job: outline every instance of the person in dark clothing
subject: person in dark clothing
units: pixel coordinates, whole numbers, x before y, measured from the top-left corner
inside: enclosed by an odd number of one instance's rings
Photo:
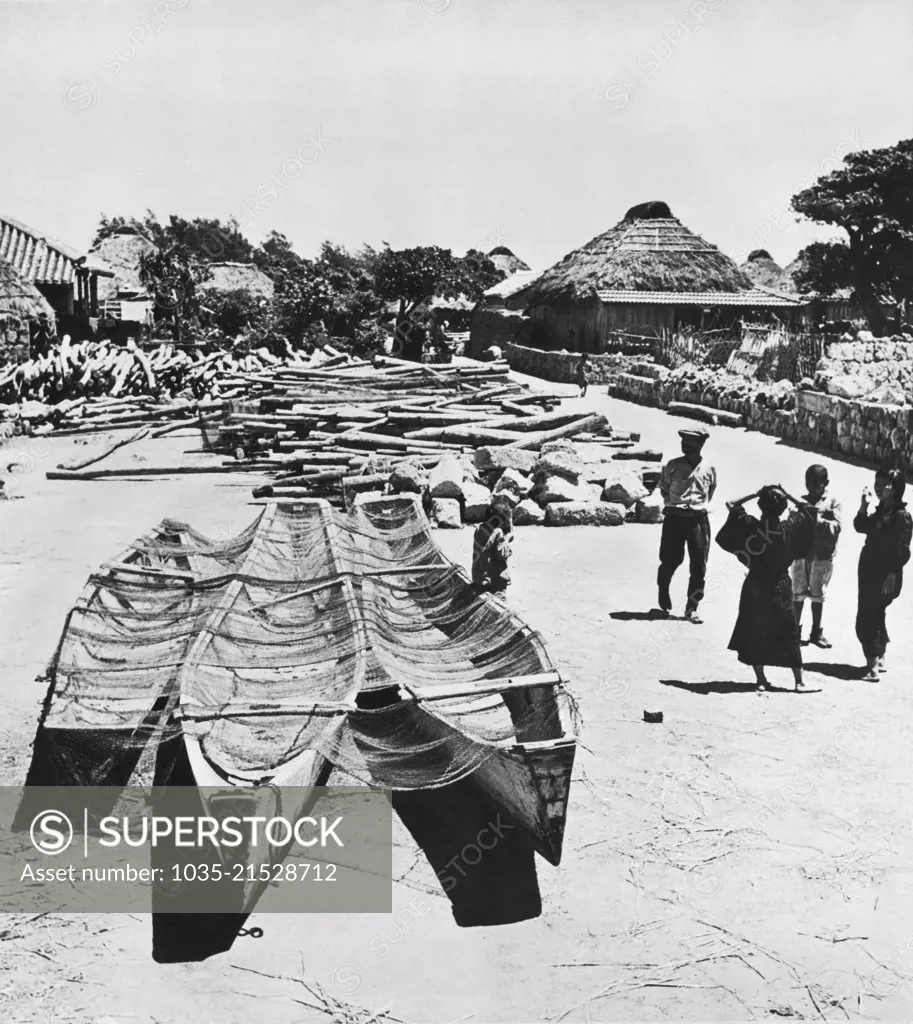
[[[577,366],[576,371],[575,380],[577,385],[580,389],[580,397],[585,397],[587,393],[589,380],[590,367],[588,354],[584,354]]]
[[[511,502],[505,497],[495,496],[489,517],[475,529],[473,548],[472,575],[473,582],[476,587],[496,593],[504,591],[510,582],[509,563],[513,535]]]
[[[889,638],[886,628],[886,608],[900,595],[903,581],[903,567],[909,561],[913,531],[913,520],[903,500],[906,482],[900,469],[880,470],[876,475],[874,489],[879,504],[870,512],[871,493],[866,489],[854,521],[854,529],[866,537],[860,556],[858,568],[858,606],[856,622],[856,633],[866,659],[866,680],[876,682],[885,670],[884,661]]]
[[[759,690],[770,686],[764,671],[765,666],[780,666],[792,669],[796,690],[803,688],[799,627],[794,613],[792,584],[789,571],[794,560],[806,556],[814,541],[817,512],[815,507],[791,497],[780,486],[766,486],[756,493],[727,504],[730,516],[716,538],[721,547],[737,556],[749,570],[742,588],[737,619],[728,648],[737,652],[739,661],[752,666]],[[744,503],[756,497],[761,514],[760,520],[744,510]],[[797,508],[784,520],[780,519],[791,501]]]

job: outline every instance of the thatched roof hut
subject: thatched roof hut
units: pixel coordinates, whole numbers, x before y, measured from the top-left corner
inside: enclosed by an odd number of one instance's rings
[[[601,291],[677,292],[681,293],[714,292],[732,293],[750,289],[752,284],[729,257],[681,224],[664,202],[649,202],[630,208],[618,224],[566,256],[539,278],[530,294],[530,303],[537,304],[595,298]]]
[[[236,291],[246,292],[253,297],[271,299],[275,289],[273,280],[253,264],[234,262],[221,262],[208,264],[209,277],[199,285],[200,290],[224,293]]]
[[[144,295],[148,292],[141,280],[139,271],[141,258],[154,252],[156,247],[146,236],[131,228],[125,228],[100,241],[91,251],[89,255],[99,258],[115,272],[115,277],[99,284],[99,298],[103,300]]]
[[[53,309],[35,285],[23,277],[6,259],[0,259],[0,318],[13,317],[23,320],[37,320],[41,314],[45,314],[53,325],[55,318]]]
[[[798,290],[790,273],[775,262],[769,252],[763,249],[756,249],[750,253],[740,269],[752,282],[755,286],[766,288],[785,294],[798,294]]]
[[[493,248],[487,255],[499,270],[509,276],[521,272],[526,272],[530,271],[530,267],[513,253],[508,247],[500,245]]]
[[[799,306],[798,300],[756,287],[727,255],[683,225],[664,202],[654,201],[632,207],[617,225],[569,254],[542,275],[523,293],[531,315],[538,323],[537,337],[540,343],[580,351],[603,351],[616,334],[627,333],[645,337],[686,326],[697,328],[727,328],[743,317],[775,309],[784,313]]]

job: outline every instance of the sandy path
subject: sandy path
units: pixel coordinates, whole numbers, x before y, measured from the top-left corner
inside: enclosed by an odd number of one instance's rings
[[[805,654],[820,670],[808,675],[821,694],[757,694],[748,688],[750,673],[726,650],[742,574],[718,547],[711,554],[705,626],[612,619],[611,612],[646,611],[653,603],[659,528],[519,530],[510,602],[545,637],[579,700],[584,726],[572,790],[564,861],[557,871],[539,862],[545,912],[537,921],[496,929],[458,930],[427,866],[400,831],[394,904],[415,914],[407,930],[383,916],[260,916],[263,940],[239,939],[231,953],[202,964],[162,967],[149,960],[149,921],[124,916],[47,918],[0,933],[0,1017],[10,1021],[94,1021],[106,1014],[122,1024],[294,1022],[331,1019],[291,1000],[312,998],[294,981],[272,981],[238,967],[317,982],[338,998],[409,1021],[521,1021],[566,1016],[571,1021],[674,1019],[735,1020],[769,1015],[913,1019],[913,959],[909,664],[913,664],[909,592],[891,610],[893,672],[880,685],[864,684],[839,667],[861,662],[854,634],[856,537],[846,525],[824,622],[834,650]],[[32,450],[34,470],[16,478],[24,500],[1,504],[0,647],[7,699],[0,724],[3,782],[13,785],[23,779],[43,685],[33,681],[51,654],[66,613],[90,571],[166,515],[189,521],[204,533],[237,533],[257,512],[248,503],[251,478],[202,476],[145,482],[54,483],[43,478],[45,468],[88,450],[62,438],[48,455],[43,441]],[[721,479],[714,524],[722,523],[724,500],[773,481],[799,491],[805,466],[821,460],[831,471],[832,489],[852,511],[871,472],[784,446],[767,437],[719,428],[707,448]],[[605,411],[620,429],[639,430],[651,447],[675,451],[679,421],[661,412],[611,400],[594,390],[580,406]],[[197,442],[188,436],[128,448],[109,464],[168,463]],[[466,530],[437,534],[448,555],[468,564],[472,535]],[[643,724],[644,707],[664,709],[664,725]],[[673,592],[682,602],[686,580],[680,571]],[[27,464],[28,443],[20,442],[20,461]]]

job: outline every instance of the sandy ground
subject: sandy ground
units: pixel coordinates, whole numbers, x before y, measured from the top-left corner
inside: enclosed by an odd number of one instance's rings
[[[825,621],[834,649],[806,648],[809,683],[822,692],[757,694],[750,686],[751,673],[727,651],[742,575],[733,558],[713,548],[704,626],[638,619],[653,603],[659,527],[628,525],[621,528],[520,529],[509,602],[545,638],[579,702],[584,725],[571,794],[563,863],[558,870],[539,862],[545,912],[537,920],[503,928],[458,930],[429,868],[401,831],[397,833],[395,908],[412,907],[407,927],[386,916],[255,916],[263,939],[239,938],[231,953],[197,965],[158,966],[151,959],[149,918],[125,916],[9,918],[0,923],[0,1019],[11,1022],[95,1022],[108,1016],[120,1024],[221,1024],[309,1022],[334,1018],[302,1004],[314,1001],[302,983],[317,984],[337,999],[409,1022],[508,1021],[743,1020],[773,1015],[827,1019],[913,1020],[913,932],[909,667],[913,662],[909,591],[890,611],[892,672],[879,685],[861,682],[853,675],[862,658],[854,635],[856,538],[848,524],[841,541]],[[88,573],[168,514],[215,536],[239,532],[258,510],[248,502],[253,477],[221,476],[83,483],[46,481],[44,470],[92,449],[71,439],[33,440],[3,449],[4,462],[19,461],[16,485],[24,499],[1,504],[0,648],[6,704],[0,720],[1,783],[22,782],[44,683],[36,683]],[[775,481],[798,493],[808,463],[823,461],[831,472],[832,488],[852,514],[871,471],[786,446],[761,435],[718,428],[706,449],[721,480],[713,521],[721,524],[726,500]],[[645,444],[675,453],[680,419],[608,398],[599,387],[577,405],[605,412],[617,428],[641,431]],[[105,465],[168,464],[198,443],[190,434],[128,448]],[[448,555],[468,565],[472,535],[466,530],[437,534]],[[643,709],[663,709],[664,724],[644,724]],[[686,579],[680,570],[673,592],[683,604]],[[788,672],[772,670],[773,682],[788,685]]]

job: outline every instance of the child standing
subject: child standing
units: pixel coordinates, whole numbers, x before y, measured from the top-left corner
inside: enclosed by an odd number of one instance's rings
[[[585,397],[587,392],[589,380],[589,372],[590,368],[588,354],[584,354],[577,367],[576,372],[576,383],[581,390],[580,397]]]
[[[794,597],[794,609],[797,626],[800,622],[806,597],[811,601],[812,621],[809,643],[825,649],[832,646],[822,633],[822,618],[824,597],[833,572],[833,560],[841,527],[841,509],[838,502],[827,494],[829,480],[826,467],[812,464],[807,470],[805,476],[807,493],[804,499],[818,511],[814,542],[806,558],[795,560],[791,568]]]

